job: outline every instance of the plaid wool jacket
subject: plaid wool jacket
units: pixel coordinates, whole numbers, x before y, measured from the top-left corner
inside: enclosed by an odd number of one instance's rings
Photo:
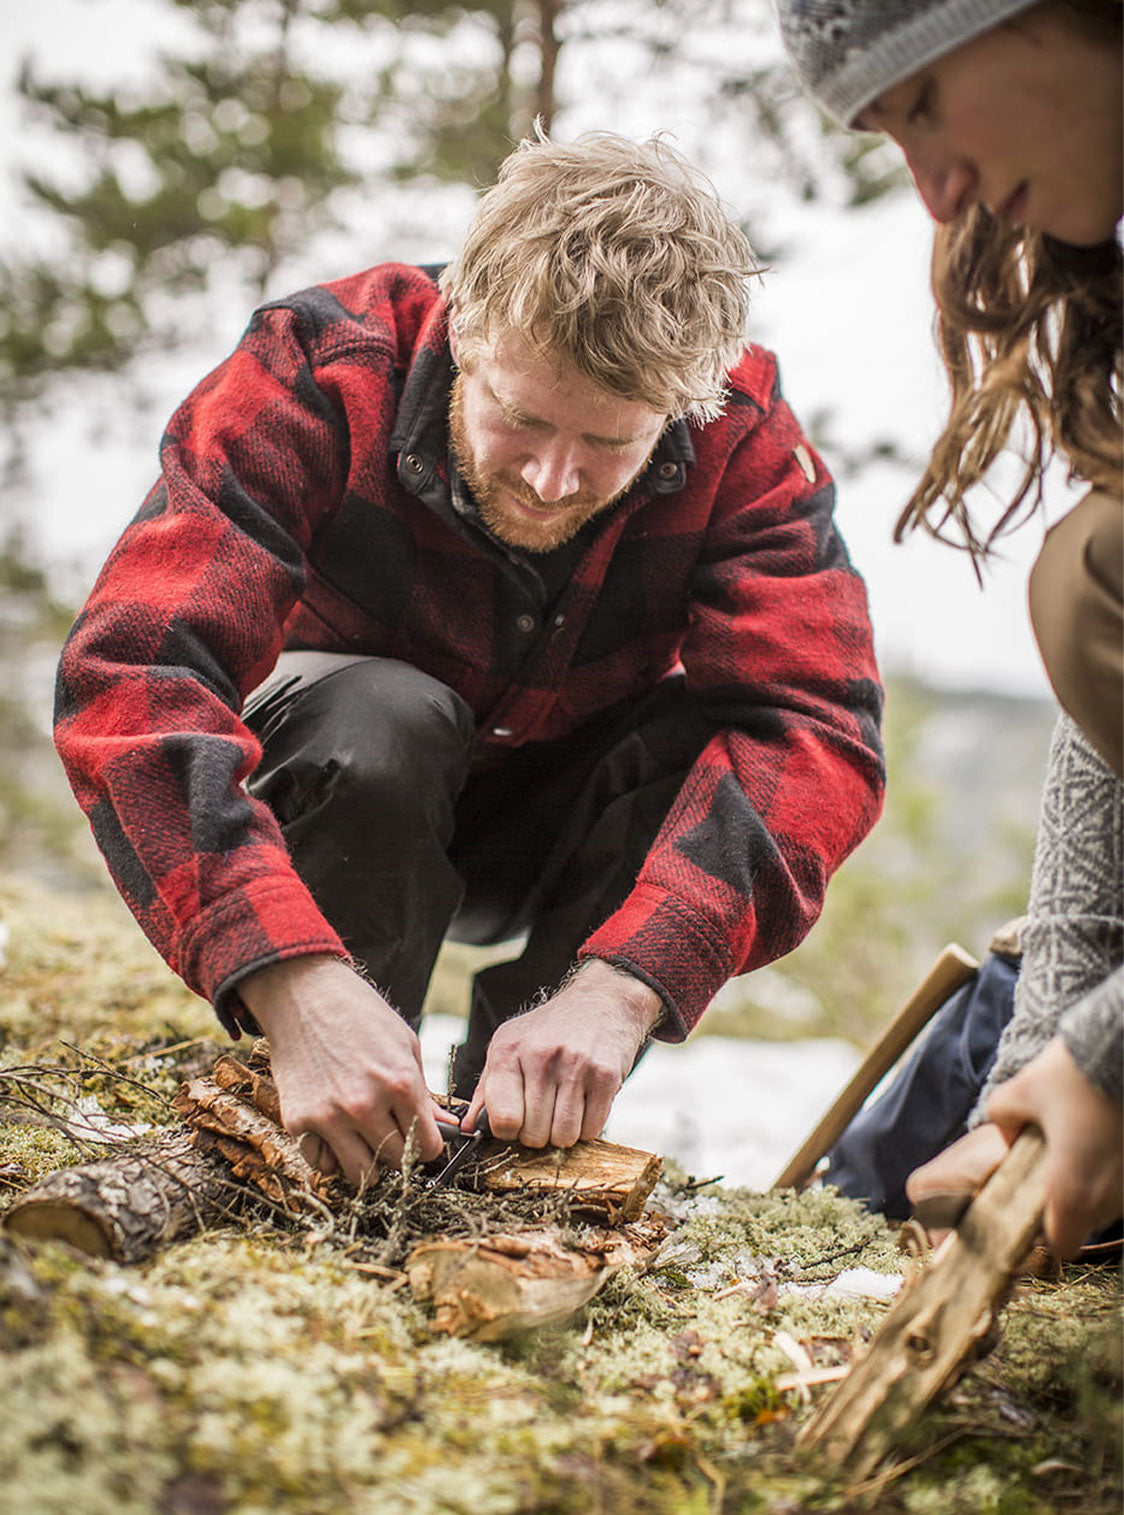
[[[448,478],[447,402],[452,370],[443,300],[425,271],[391,263],[261,307],[232,355],[201,382],[175,414],[161,443],[161,477],[109,556],[61,654],[56,707],[57,749],[120,892],[167,963],[215,1007],[230,1032],[249,1023],[236,986],[249,971],[294,955],[347,952],[291,865],[275,817],[243,787],[261,752],[239,715],[246,695],[269,673],[282,648],[314,648],[403,659],[454,688],[474,710],[482,759],[500,761],[505,748],[555,739],[681,667],[692,692],[722,724],[689,773],[629,896],[581,948],[657,986],[670,1010],[659,1035],[682,1038],[725,980],[791,951],[818,916],[828,877],[878,818],[883,779],[879,731],[881,698],[864,590],[832,521],[834,487],[781,395],[774,357],[751,346],[731,373],[728,407],[713,423],[669,426],[644,474],[592,531],[560,597],[550,605],[532,560],[508,553],[453,507]]]

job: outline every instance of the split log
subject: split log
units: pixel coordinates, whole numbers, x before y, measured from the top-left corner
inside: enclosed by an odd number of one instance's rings
[[[654,1256],[666,1234],[666,1223],[659,1216],[648,1216],[645,1221],[616,1230],[588,1229],[575,1238],[565,1238],[555,1227],[469,1240],[436,1240],[415,1246],[405,1266],[411,1288],[418,1301],[433,1304],[435,1330],[476,1341],[496,1341],[526,1330],[566,1323],[621,1267],[644,1264]]]
[[[493,1159],[483,1158],[479,1171],[480,1181],[487,1190],[498,1193],[563,1191],[584,1207],[604,1212],[610,1224],[625,1224],[638,1218],[659,1177],[663,1160],[648,1152],[596,1139],[579,1143],[568,1149],[533,1149],[517,1145],[507,1147]]]
[[[1040,1229],[1045,1196],[1045,1147],[1039,1132],[1025,1129],[917,1283],[899,1297],[865,1355],[801,1431],[797,1444],[819,1451],[830,1463],[847,1466],[860,1480],[872,1472],[936,1396],[953,1384],[974,1358],[991,1331],[995,1316]]]
[[[191,1235],[228,1212],[238,1196],[228,1165],[220,1156],[197,1149],[191,1130],[176,1128],[140,1146],[95,1162],[55,1172],[39,1182],[11,1207],[3,1220],[7,1230],[30,1239],[64,1241],[90,1256],[111,1258],[124,1264],[144,1261],[164,1245]]]

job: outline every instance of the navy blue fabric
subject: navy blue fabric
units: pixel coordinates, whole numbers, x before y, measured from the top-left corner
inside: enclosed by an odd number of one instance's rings
[[[893,1220],[905,1219],[912,1211],[904,1189],[907,1176],[966,1131],[966,1123],[995,1060],[999,1038],[1012,1014],[1017,967],[1010,959],[991,952],[970,981],[958,990],[938,1013],[925,1038],[884,1093],[857,1115],[829,1153],[829,1164],[822,1180]]]

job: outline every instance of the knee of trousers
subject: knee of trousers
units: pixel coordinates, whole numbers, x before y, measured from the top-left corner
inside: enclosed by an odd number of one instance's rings
[[[376,816],[391,831],[415,825],[420,818],[443,830],[451,829],[453,808],[469,772],[475,725],[470,707],[452,689],[410,665],[394,660],[365,657],[343,666],[304,690],[265,747],[254,786],[288,813],[283,820],[316,811],[322,820],[333,810],[342,814],[346,823]]]

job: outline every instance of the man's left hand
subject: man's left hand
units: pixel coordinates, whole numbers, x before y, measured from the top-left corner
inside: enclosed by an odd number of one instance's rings
[[[486,1108],[494,1136],[534,1147],[567,1147],[598,1136],[609,1115],[612,1102],[661,1013],[663,1003],[655,991],[641,981],[598,960],[590,959],[545,1003],[503,1024],[492,1036],[485,1067],[462,1126],[470,1130],[481,1108]]]

